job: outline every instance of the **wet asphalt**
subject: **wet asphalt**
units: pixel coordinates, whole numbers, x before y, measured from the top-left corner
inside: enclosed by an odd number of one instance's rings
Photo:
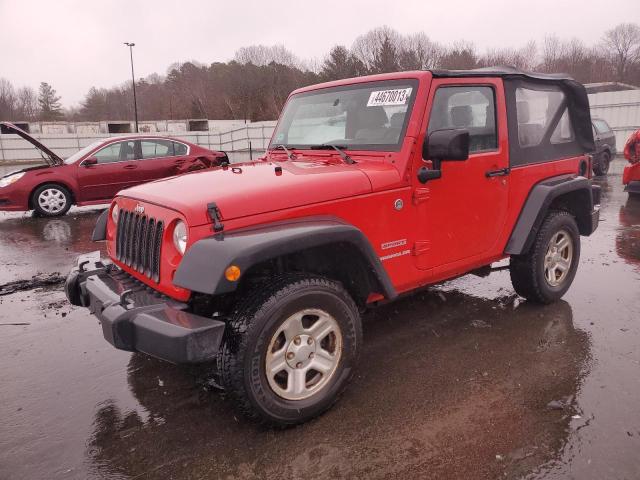
[[[283,431],[262,429],[236,417],[229,400],[211,384],[208,367],[180,368],[144,356],[115,350],[103,339],[98,322],[83,309],[68,306],[55,272],[67,273],[76,255],[99,248],[88,239],[100,209],[75,209],[61,219],[34,218],[28,214],[0,214],[0,293],[7,293],[6,283],[23,280],[21,289],[0,296],[0,479],[170,478],[422,478],[633,479],[640,476],[640,200],[628,199],[621,186],[621,160],[615,161],[613,173],[597,182],[603,187],[601,225],[592,237],[582,239],[581,264],[574,284],[563,300],[551,306],[530,305],[514,295],[507,272],[496,272],[485,278],[466,276],[368,312],[364,318],[365,343],[358,373],[341,401],[327,414],[302,426]]]

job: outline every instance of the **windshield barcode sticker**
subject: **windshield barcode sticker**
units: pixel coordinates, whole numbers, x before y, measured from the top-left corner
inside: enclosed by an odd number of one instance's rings
[[[371,92],[367,105],[368,106],[381,106],[404,105],[410,97],[412,90],[411,86],[409,88],[375,91]]]

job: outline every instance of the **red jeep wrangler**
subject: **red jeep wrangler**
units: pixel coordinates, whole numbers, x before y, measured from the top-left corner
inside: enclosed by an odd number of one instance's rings
[[[580,256],[580,235],[590,235],[598,226],[600,190],[589,181],[594,144],[587,95],[582,85],[565,76],[532,74],[510,69],[485,69],[466,71],[418,71],[369,76],[302,88],[290,95],[265,156],[258,161],[226,166],[138,186],[120,192],[98,221],[92,239],[106,241],[110,260],[101,260],[94,254],[82,257],[67,279],[66,292],[70,303],[85,306],[101,320],[104,337],[118,349],[145,353],[173,363],[216,362],[221,382],[244,414],[267,424],[286,425],[304,422],[329,408],[345,388],[355,368],[362,341],[361,311],[380,302],[393,300],[402,294],[471,272],[487,273],[492,263],[509,257],[512,282],[517,293],[534,302],[549,303],[562,297],[574,279]]]

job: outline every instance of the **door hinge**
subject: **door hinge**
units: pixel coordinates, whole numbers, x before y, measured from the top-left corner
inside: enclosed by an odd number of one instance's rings
[[[221,215],[220,211],[215,202],[207,204],[207,211],[209,215],[214,224],[213,229],[214,232],[220,232],[224,229],[224,225],[221,221]]]
[[[430,197],[430,189],[426,187],[419,187],[414,190],[413,197],[413,201],[414,205],[417,205],[423,202],[428,200]]]
[[[424,241],[416,241],[414,244],[412,252],[414,256],[422,255],[423,254],[427,253],[430,249],[430,241],[426,240]]]

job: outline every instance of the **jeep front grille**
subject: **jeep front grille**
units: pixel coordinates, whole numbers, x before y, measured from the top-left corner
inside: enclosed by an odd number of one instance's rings
[[[123,263],[156,282],[160,281],[159,276],[162,240],[164,229],[164,223],[159,220],[129,211],[121,210],[118,219],[116,237],[116,258]]]

